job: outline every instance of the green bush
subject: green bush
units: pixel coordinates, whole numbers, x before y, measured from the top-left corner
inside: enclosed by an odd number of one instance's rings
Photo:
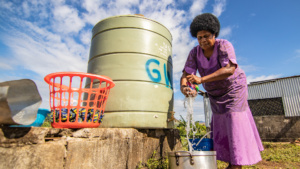
[[[180,116],[181,118],[178,123],[177,128],[179,130],[179,134],[181,137],[182,145],[184,150],[188,150],[188,142],[186,138],[187,133],[186,131],[186,127],[187,123],[183,117],[181,116]],[[207,133],[205,124],[201,123],[198,121],[196,121],[194,126],[193,127],[191,123],[190,126],[191,129],[189,133],[189,138],[193,138],[193,134],[192,130],[195,131],[196,131],[195,136],[195,138],[201,138]]]
[[[138,169],[146,168],[149,169],[168,169],[168,158],[158,158],[157,159],[156,154],[158,152],[154,151],[150,159],[148,159],[146,164],[142,164],[141,161],[138,167]]]
[[[52,127],[51,124],[51,116],[50,118],[51,114],[50,112],[46,117],[43,124],[42,123],[41,127]]]

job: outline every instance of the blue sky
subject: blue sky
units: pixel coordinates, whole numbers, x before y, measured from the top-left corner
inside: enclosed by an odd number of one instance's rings
[[[172,34],[173,38],[172,46],[173,62],[175,117],[179,118],[179,114],[185,116],[185,111],[183,107],[183,96],[179,90],[179,79],[187,56],[192,47],[197,45],[197,41],[189,35],[189,24],[196,15],[207,12],[216,14],[221,22],[221,32],[219,38],[228,39],[234,46],[239,66],[246,72],[248,82],[299,75],[300,55],[300,35],[299,31],[300,25],[300,0],[289,0],[285,1],[279,0],[206,0],[114,0],[26,0],[0,0],[0,82],[28,78],[34,80],[43,99],[42,108],[49,108],[49,89],[43,79],[45,75],[53,72],[70,71],[86,72],[90,46],[91,32],[94,25],[101,20],[111,16],[141,13],[146,17],[157,21],[166,26]],[[202,96],[198,96],[194,105],[194,116],[196,120],[204,120]]]

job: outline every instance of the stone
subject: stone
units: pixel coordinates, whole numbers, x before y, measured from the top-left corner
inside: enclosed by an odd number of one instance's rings
[[[64,157],[66,152],[64,142],[55,142],[51,143],[37,144],[31,145],[27,145],[20,147],[14,147],[6,148],[0,147],[0,169],[8,169],[12,168],[21,169],[38,169],[36,168],[45,169],[63,169],[64,167]]]
[[[33,144],[44,143],[45,141],[45,137],[49,130],[49,128],[33,127],[14,127],[2,126],[0,132],[0,146],[3,147],[8,147],[22,145]]]
[[[153,155],[154,151],[157,152],[157,158],[166,157],[168,152],[177,149],[181,149],[180,139],[174,141],[172,137],[177,130],[160,130],[162,129],[153,130],[120,129],[115,128],[100,128],[95,132],[91,129],[83,129],[73,133],[73,135],[76,139],[68,141],[66,168],[76,168],[81,169],[98,167],[99,168],[136,168],[139,163],[145,163]],[[83,139],[81,138],[89,138],[89,140]],[[86,150],[83,153],[82,150]]]

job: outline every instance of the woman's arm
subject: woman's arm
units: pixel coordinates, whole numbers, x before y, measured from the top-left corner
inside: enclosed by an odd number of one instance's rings
[[[219,80],[223,80],[234,74],[236,67],[236,65],[232,63],[229,60],[229,62],[226,66],[219,69],[215,72],[206,76],[205,76],[201,78],[202,82],[203,83],[215,81]]]
[[[181,88],[182,87],[188,86],[186,85],[187,83],[187,77],[185,76],[189,75],[185,72],[187,71],[183,71],[183,73],[181,77],[180,84]]]
[[[226,66],[219,69],[213,73],[203,77],[198,77],[195,75],[188,75],[186,76],[186,80],[187,80],[191,83],[195,83],[199,84],[209,82],[221,80],[225,79],[230,76],[233,75],[236,68],[236,65],[230,62],[229,60],[229,62]]]

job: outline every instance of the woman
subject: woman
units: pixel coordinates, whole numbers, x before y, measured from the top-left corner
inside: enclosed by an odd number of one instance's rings
[[[217,159],[222,161],[229,162],[228,168],[242,168],[242,165],[253,165],[261,160],[260,152],[263,148],[253,117],[248,105],[247,99],[248,95],[247,87],[246,76],[242,69],[238,66],[233,46],[229,41],[221,39],[216,39],[220,30],[220,24],[216,16],[206,13],[196,16],[190,26],[190,32],[192,36],[198,39],[199,45],[193,48],[190,52],[185,65],[181,79],[181,92],[185,95],[195,95],[196,91],[194,91],[187,86],[187,81],[196,84],[202,84],[209,97],[213,114],[211,127],[213,132],[214,149],[217,153]],[[201,77],[196,76],[197,69]]]

